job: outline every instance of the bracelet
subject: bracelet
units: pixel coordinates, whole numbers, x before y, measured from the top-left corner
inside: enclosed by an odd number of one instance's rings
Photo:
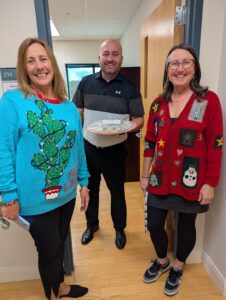
[[[147,176],[143,176],[140,178],[149,179],[149,175],[147,178]]]
[[[2,206],[11,206],[15,204],[15,203],[19,201],[15,200],[12,200],[12,201],[5,203],[2,204]]]
[[[81,187],[80,192],[84,190],[88,191],[89,192],[90,191],[87,187],[83,186],[85,187]]]

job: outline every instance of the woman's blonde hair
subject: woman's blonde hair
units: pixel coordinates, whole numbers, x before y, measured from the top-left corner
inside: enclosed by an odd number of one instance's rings
[[[26,38],[21,44],[18,51],[18,58],[17,62],[16,73],[18,84],[18,88],[23,91],[24,95],[27,96],[32,93],[31,92],[32,88],[32,84],[27,72],[26,59],[27,51],[30,45],[35,44],[35,43],[39,44],[45,48],[47,55],[52,64],[54,75],[52,83],[53,92],[54,94],[58,99],[67,100],[67,94],[64,81],[61,74],[55,57],[51,48],[45,42],[38,38]]]

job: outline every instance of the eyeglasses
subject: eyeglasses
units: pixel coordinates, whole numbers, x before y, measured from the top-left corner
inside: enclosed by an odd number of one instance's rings
[[[184,69],[188,69],[192,68],[193,64],[194,64],[194,60],[190,59],[186,59],[188,60],[184,60],[181,62],[177,61],[177,60],[169,62],[168,64],[168,68],[171,70],[177,70],[181,64]]]

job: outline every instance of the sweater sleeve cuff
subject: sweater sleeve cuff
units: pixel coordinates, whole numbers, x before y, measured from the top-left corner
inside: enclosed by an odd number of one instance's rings
[[[78,181],[79,185],[82,186],[88,186],[88,178],[83,179],[79,180]]]
[[[4,192],[1,193],[2,199],[2,203],[5,204],[14,200],[17,200],[18,198],[17,191],[15,190],[12,191]]]
[[[205,178],[205,184],[207,184],[211,186],[216,187],[218,184],[218,180],[216,179],[207,178],[206,180]]]
[[[154,150],[150,149],[146,150],[144,150],[144,157],[153,157],[154,155]]]

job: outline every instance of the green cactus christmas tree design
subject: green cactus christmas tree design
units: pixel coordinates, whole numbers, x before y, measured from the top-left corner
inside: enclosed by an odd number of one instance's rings
[[[32,160],[31,162],[32,166],[46,173],[45,182],[45,186],[42,191],[46,194],[46,199],[53,199],[57,197],[60,190],[62,186],[59,186],[60,180],[64,170],[67,166],[70,159],[70,150],[75,142],[76,131],[74,130],[69,131],[66,136],[66,132],[65,128],[69,125],[66,121],[53,119],[51,115],[53,112],[44,102],[40,100],[36,100],[35,102],[40,111],[40,115],[38,115],[32,111],[28,111],[27,114],[28,127],[32,132],[41,138],[39,145],[41,153],[36,153],[32,156]],[[62,146],[62,141],[64,136],[65,140]],[[59,143],[61,143],[61,147],[60,148]]]

